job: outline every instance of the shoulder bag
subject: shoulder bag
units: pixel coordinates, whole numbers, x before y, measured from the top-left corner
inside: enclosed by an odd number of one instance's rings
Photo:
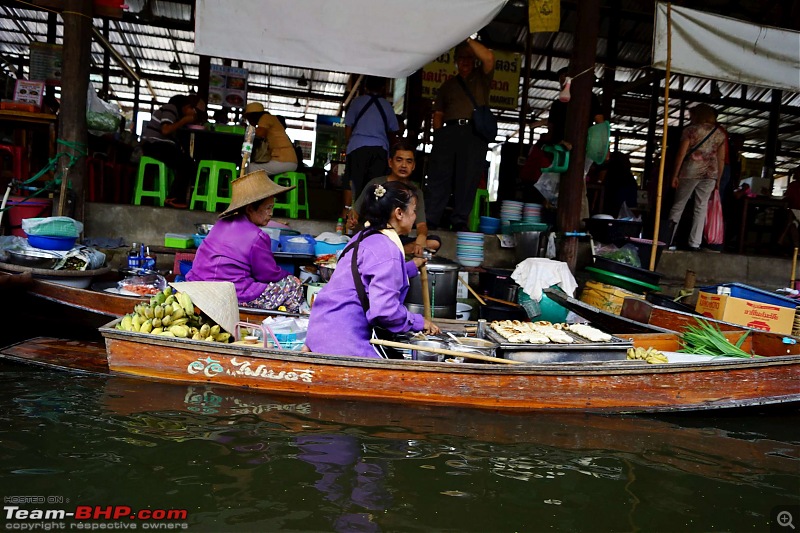
[[[266,138],[256,137],[254,141],[253,151],[250,160],[254,163],[268,163],[271,159],[271,148]],[[261,117],[267,113],[265,112],[260,115],[256,121],[256,125]]]
[[[354,133],[358,123],[370,106],[375,105],[381,116],[384,126],[384,131],[388,140],[390,147],[395,143],[396,139],[395,132],[390,131],[388,127],[388,121],[384,110],[380,104],[379,97],[374,95],[372,95],[369,102],[363,107],[356,117],[351,129]]]
[[[464,80],[460,76],[456,76],[456,78],[462,88],[469,98],[473,106],[473,114],[472,116],[474,132],[486,142],[491,142],[495,140],[498,130],[497,119],[493,114],[489,106],[483,105],[479,106]]]
[[[355,241],[348,244],[342,252],[342,258],[348,250],[352,249],[353,251],[351,258],[351,271],[354,281],[354,285],[360,302],[366,316],[370,306],[369,300],[358,269],[357,262],[357,255],[361,241],[366,237],[381,233],[373,228],[370,228],[363,231]],[[404,359],[403,355],[399,350],[385,346],[373,345],[373,348],[380,357],[388,359]],[[387,340],[395,340],[396,335],[383,327],[370,324],[371,330],[371,338],[375,338]]]

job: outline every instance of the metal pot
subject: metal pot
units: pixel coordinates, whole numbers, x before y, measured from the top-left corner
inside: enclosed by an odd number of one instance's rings
[[[444,355],[426,351],[425,352],[424,348],[448,349],[448,343],[439,340],[427,339],[409,339],[408,343],[418,346],[422,349],[412,350],[411,354],[412,360],[425,361],[443,361],[445,357]]]
[[[431,302],[432,317],[445,318],[456,318],[456,299],[459,265],[447,259],[441,258],[432,258],[427,264],[429,291]],[[411,312],[422,313],[424,309],[423,304],[421,280],[419,275],[410,279],[410,288],[404,304]]]
[[[466,338],[459,338],[458,341],[453,340],[449,342],[449,349],[462,352],[473,353],[490,356],[495,356],[496,349],[499,348],[499,344],[484,339]]]

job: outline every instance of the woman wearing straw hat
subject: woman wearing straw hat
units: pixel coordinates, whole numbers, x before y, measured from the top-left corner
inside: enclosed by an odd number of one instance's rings
[[[220,222],[216,223],[198,250],[191,270],[187,275],[187,281],[229,281],[235,284],[238,301],[243,307],[273,309],[283,306],[290,312],[297,312],[303,299],[303,292],[300,280],[278,267],[271,250],[271,239],[260,227],[266,225],[271,218],[276,195],[292,189],[275,184],[262,169],[234,180],[232,187],[232,200],[228,209],[219,215]]]
[[[248,123],[256,127],[256,137],[254,144],[253,159],[249,162],[248,171],[264,170],[271,176],[285,172],[292,172],[297,169],[298,161],[294,146],[286,133],[285,128],[278,117],[266,112],[262,104],[257,102],[251,102],[245,107],[244,116]],[[265,151],[259,150],[259,143],[265,143],[269,148]],[[266,153],[263,160],[259,160],[261,153]]]
[[[421,315],[409,312],[403,305],[409,286],[409,278],[418,275],[418,268],[426,261],[420,257],[406,263],[403,246],[398,235],[408,234],[416,219],[416,194],[414,188],[400,180],[372,186],[365,189],[364,214],[367,228],[353,237],[343,252],[329,283],[318,293],[313,306],[306,341],[307,348],[315,352],[376,358],[380,357],[370,344],[373,328],[380,327],[394,333],[421,331],[434,334],[439,332],[439,328]]]

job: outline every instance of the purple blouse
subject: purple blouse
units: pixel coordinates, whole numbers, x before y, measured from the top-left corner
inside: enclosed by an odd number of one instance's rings
[[[329,282],[317,295],[312,310],[305,344],[315,352],[339,355],[351,355],[375,358],[379,357],[369,342],[371,331],[370,323],[381,326],[395,333],[423,330],[424,318],[419,314],[409,312],[403,305],[409,286],[409,278],[417,275],[418,271],[413,261],[406,262],[403,254],[389,238],[381,234],[375,234],[366,238],[361,242],[357,260],[358,269],[371,306],[366,316],[359,300],[351,270],[352,249],[342,256]]]
[[[253,300],[262,294],[268,283],[281,280],[291,274],[277,266],[271,250],[271,238],[242,213],[216,222],[210,233],[202,243],[196,254],[192,267],[186,277],[188,281],[229,281],[234,283],[239,303],[245,303]]]

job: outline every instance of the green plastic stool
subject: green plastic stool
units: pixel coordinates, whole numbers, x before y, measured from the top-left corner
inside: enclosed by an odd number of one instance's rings
[[[569,164],[569,151],[563,145],[560,144],[556,145],[547,145],[543,146],[542,151],[553,154],[553,160],[551,166],[546,168],[542,168],[540,172],[558,173],[562,173],[567,171]]]
[[[196,203],[203,203],[206,211],[215,212],[218,204],[230,204],[231,198],[231,184],[237,173],[237,168],[235,163],[211,160],[202,160],[198,165],[195,184],[190,203],[190,209],[194,210]],[[226,185],[223,189],[228,196],[222,195],[220,187],[221,182]]]
[[[298,218],[300,211],[305,211],[306,219],[310,218],[309,211],[308,200],[307,183],[305,174],[296,172],[285,172],[274,176],[273,181],[277,184],[283,186],[295,186],[295,188],[287,192],[284,201],[280,202],[276,200],[274,207],[274,211],[280,209],[288,212],[289,217],[294,219]],[[299,200],[299,192],[301,181],[303,189],[303,204]]]
[[[483,216],[489,216],[490,212],[489,199],[489,194],[487,189],[477,189],[475,197],[474,204],[469,216],[468,225],[470,231],[473,232],[477,231],[480,219],[482,205],[484,208]]]
[[[134,191],[133,205],[141,205],[141,201],[143,197],[151,197],[156,199],[156,205],[163,207],[165,203],[167,188],[174,177],[172,171],[162,162],[156,159],[145,156],[140,157],[139,169]],[[145,188],[145,179],[146,171],[148,166],[153,166],[158,170],[153,183],[153,188]]]

